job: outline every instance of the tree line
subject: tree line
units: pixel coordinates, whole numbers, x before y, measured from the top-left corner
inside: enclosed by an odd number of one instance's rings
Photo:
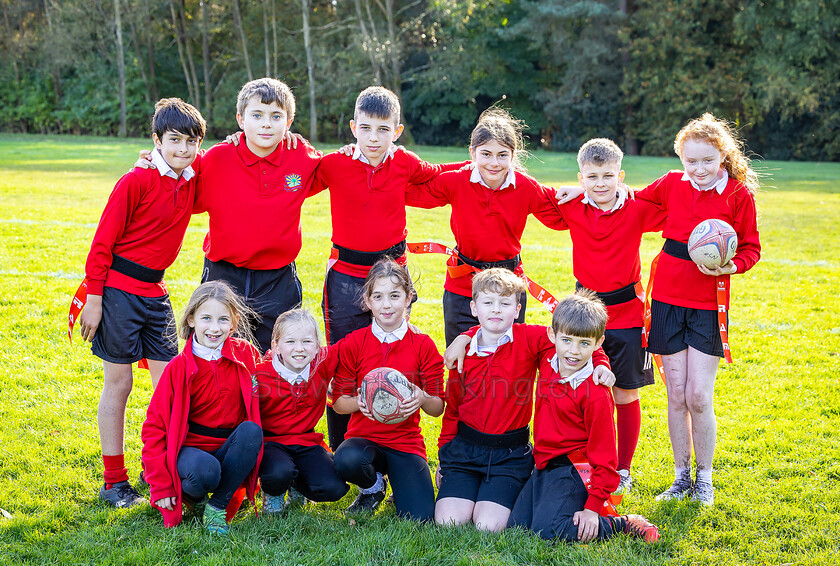
[[[313,140],[347,142],[355,95],[366,86],[379,83],[395,91],[402,99],[407,141],[424,144],[464,145],[479,113],[495,102],[506,106],[527,123],[531,146],[573,152],[588,138],[599,136],[615,139],[629,154],[670,155],[674,134],[687,120],[708,110],[735,123],[747,139],[750,150],[768,159],[840,160],[840,0],[336,0],[0,0],[0,128],[4,131],[145,136],[155,100],[176,95],[196,105],[208,120],[211,136],[221,136],[235,129],[235,95],[245,81],[262,76],[276,76],[293,87],[298,105],[295,129]]]

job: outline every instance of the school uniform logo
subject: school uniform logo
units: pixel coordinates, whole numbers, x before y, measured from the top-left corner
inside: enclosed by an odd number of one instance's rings
[[[285,185],[286,183],[285,191],[290,192],[294,192],[298,191],[301,187],[302,183],[302,179],[301,175],[297,174],[290,174],[285,176]]]

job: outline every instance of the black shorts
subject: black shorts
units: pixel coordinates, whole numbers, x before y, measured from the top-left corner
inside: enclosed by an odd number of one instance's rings
[[[476,444],[457,436],[439,449],[440,470],[442,478],[437,498],[453,497],[475,501],[491,501],[511,510],[534,465],[534,460],[530,443],[511,448],[492,448]]]
[[[624,389],[637,389],[655,383],[652,363],[650,354],[641,345],[642,327],[622,329],[607,329],[605,333],[605,339],[602,346],[609,359],[612,370],[616,377],[615,386]]]
[[[296,270],[296,266],[294,262],[282,268],[265,270],[254,270],[242,267],[223,261],[214,262],[205,258],[201,282],[224,280],[245,300],[246,304],[257,312],[259,319],[251,322],[251,329],[262,353],[270,349],[272,330],[277,317],[284,312],[300,306],[302,302],[302,288]]]
[[[674,354],[687,349],[690,346],[696,350],[712,356],[723,357],[724,355],[717,314],[716,310],[695,309],[673,305],[653,300],[651,310],[651,329],[649,339],[648,351],[655,354],[666,355]]]
[[[168,295],[157,297],[143,297],[111,287],[104,287],[102,301],[102,318],[93,339],[91,352],[102,360],[117,364],[130,364],[145,358],[149,360],[168,362],[178,354],[178,344],[173,311]]]

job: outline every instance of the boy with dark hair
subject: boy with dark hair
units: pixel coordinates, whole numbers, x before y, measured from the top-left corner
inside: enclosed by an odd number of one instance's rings
[[[447,170],[460,168],[468,162],[432,166],[415,154],[395,144],[405,127],[400,122],[400,101],[393,92],[383,87],[371,86],[358,95],[350,127],[356,140],[352,156],[337,152],[324,156],[316,174],[313,192],[329,189],[332,223],[332,248],[325,281],[322,305],[327,339],[332,345],[348,334],[371,324],[371,313],[363,308],[359,300],[365,279],[372,265],[385,256],[390,257],[403,266],[406,262],[406,206],[415,204],[406,194],[409,185],[423,183]],[[327,415],[330,448],[336,450],[344,438],[349,415],[338,415],[328,406]]]
[[[631,464],[640,434],[641,420],[639,389],[654,382],[653,370],[650,356],[642,344],[644,294],[640,280],[641,266],[639,251],[643,233],[661,230],[666,216],[661,207],[645,201],[628,199],[620,185],[624,178],[624,172],[621,168],[623,153],[610,139],[596,138],[585,143],[578,152],[579,180],[584,190],[583,198],[557,206],[561,218],[554,227],[558,229],[569,229],[573,245],[573,272],[577,280],[577,287],[593,290],[606,306],[609,316],[603,348],[609,357],[617,380],[613,390],[616,407],[618,439],[618,470],[621,477],[617,493],[627,494],[632,487]]]
[[[206,124],[198,110],[177,98],[161,99],[156,105],[151,127],[155,149],[150,156],[157,170],[134,168],[120,179],[111,194],[99,222],[86,263],[87,303],[79,319],[81,336],[93,343],[91,352],[103,360],[103,387],[98,410],[98,420],[104,467],[104,482],[99,497],[115,507],[129,507],[145,501],[129,482],[124,460],[124,429],[126,404],[133,385],[132,363],[147,359],[153,386],[157,383],[166,364],[178,353],[174,325],[174,317],[163,275],[178,255],[194,204],[196,185],[196,168],[193,164],[206,131]]]
[[[603,304],[591,291],[584,291],[579,295],[569,296],[559,302],[554,312],[548,336],[555,347],[554,356],[541,355],[534,413],[534,457],[536,468],[522,490],[513,508],[508,526],[528,528],[546,539],[587,542],[605,539],[622,532],[641,538],[650,543],[658,541],[658,529],[640,515],[606,516],[599,515],[608,497],[618,484],[616,443],[612,417],[614,408],[610,389],[589,380],[593,373],[592,355],[604,341],[604,333],[608,316]],[[576,463],[587,463],[591,469],[589,484],[585,484],[576,468]]]
[[[446,405],[438,443],[441,478],[434,517],[438,524],[455,526],[473,522],[479,529],[497,531],[505,528],[518,494],[530,475],[534,462],[529,437],[533,400],[533,387],[538,365],[552,347],[544,326],[513,324],[521,309],[520,298],[525,289],[524,280],[506,268],[491,268],[475,274],[472,282],[473,296],[470,309],[481,325],[457,337],[447,351],[447,356],[461,357],[460,370],[452,370],[448,378]],[[614,381],[604,351],[598,351],[600,381]]]

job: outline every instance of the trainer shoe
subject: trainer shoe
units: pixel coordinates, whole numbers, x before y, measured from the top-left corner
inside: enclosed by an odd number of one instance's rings
[[[195,519],[199,521],[203,521],[204,512],[209,499],[206,495],[202,500],[196,501],[185,493],[182,493],[182,501],[187,510],[186,516]]]
[[[689,475],[688,477],[683,476],[674,480],[673,484],[668,489],[656,496],[655,501],[681,500],[686,496],[691,494],[693,487],[693,483]]]
[[[229,532],[229,526],[226,521],[226,513],[225,509],[218,509],[213,506],[208,504],[205,508],[203,516],[203,524],[205,529],[212,534],[227,535]]]
[[[141,470],[137,481],[135,485],[137,490],[148,490],[150,486],[148,482],[145,479],[144,471]]]
[[[285,509],[287,510],[304,508],[308,501],[303,494],[293,487],[289,487],[285,496]]]
[[[658,528],[644,517],[640,515],[625,515],[625,527],[624,532],[634,537],[641,538],[647,543],[653,543],[659,541],[659,535]]]
[[[613,493],[617,495],[625,495],[629,494],[633,486],[633,479],[630,474],[629,470],[619,470],[620,482],[617,488]]]
[[[110,489],[107,489],[104,483],[99,491],[99,498],[117,508],[128,508],[145,503],[147,502],[127,480],[113,484]]]
[[[386,494],[388,479],[383,477],[383,490],[370,493],[359,493],[357,497],[351,505],[346,509],[345,514],[350,515],[364,513],[373,513],[385,498]]]
[[[712,484],[703,481],[699,481],[695,483],[693,491],[691,495],[691,500],[699,502],[705,506],[714,506],[714,494],[715,490]]]
[[[266,516],[279,517],[285,512],[284,497],[283,495],[276,496],[268,494],[263,491],[262,494],[263,507],[262,508],[263,512]]]

